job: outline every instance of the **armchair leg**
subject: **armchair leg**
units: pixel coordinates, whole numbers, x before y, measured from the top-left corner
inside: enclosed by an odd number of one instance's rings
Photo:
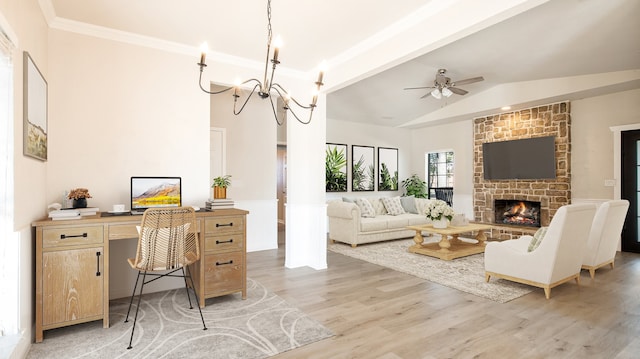
[[[490,276],[491,278],[490,274],[486,273],[485,274],[485,279],[487,283],[490,281]]]
[[[550,296],[551,288],[547,286],[548,287],[544,287],[544,290],[546,299],[550,299]]]
[[[591,279],[594,279],[595,277],[595,270],[594,268],[590,268],[589,271]]]

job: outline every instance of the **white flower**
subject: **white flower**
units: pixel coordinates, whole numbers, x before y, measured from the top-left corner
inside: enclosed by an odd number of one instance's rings
[[[444,201],[440,200],[431,200],[426,207],[425,213],[426,217],[432,220],[439,220],[443,218],[447,218],[448,220],[452,219],[455,213],[453,209]]]

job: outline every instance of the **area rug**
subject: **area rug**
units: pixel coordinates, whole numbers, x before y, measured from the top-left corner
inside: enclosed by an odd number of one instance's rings
[[[206,306],[202,310],[208,330],[204,331],[197,308],[189,309],[186,290],[179,289],[143,295],[132,349],[127,350],[133,322],[132,315],[128,323],[123,323],[129,303],[128,298],[110,301],[110,328],[102,329],[102,320],[46,331],[44,342],[32,345],[26,358],[227,358],[264,358],[333,336],[331,331],[265,288],[254,280],[248,279],[247,299],[242,301],[240,293],[206,300]],[[135,312],[135,302],[131,312]]]
[[[492,279],[486,284],[484,273],[484,254],[478,254],[447,261],[423,255],[408,252],[408,248],[414,244],[413,239],[408,239],[358,245],[355,249],[349,245],[337,242],[328,245],[328,249],[331,251],[386,267],[436,283],[498,302],[505,303],[529,293],[532,291],[531,287],[524,285],[500,279]]]

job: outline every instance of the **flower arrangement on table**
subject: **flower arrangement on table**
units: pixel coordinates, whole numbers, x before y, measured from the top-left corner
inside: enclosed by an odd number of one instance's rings
[[[88,189],[84,188],[75,188],[70,191],[68,195],[68,199],[73,199],[73,200],[91,198],[93,197],[90,194]]]
[[[425,212],[426,217],[433,221],[440,220],[444,218],[450,221],[453,217],[455,213],[453,209],[443,200],[434,200],[430,201],[426,207]]]

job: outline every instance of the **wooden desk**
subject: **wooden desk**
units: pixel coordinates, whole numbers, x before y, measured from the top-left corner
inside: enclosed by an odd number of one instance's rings
[[[434,228],[432,224],[406,227],[417,232],[414,238],[415,244],[409,248],[409,252],[426,255],[445,260],[449,260],[474,254],[483,253],[485,249],[486,236],[483,231],[492,229],[491,225],[475,223],[471,223],[464,226],[450,226],[442,229]],[[422,231],[440,234],[441,238],[440,242],[423,244],[424,239],[422,236]],[[464,242],[458,239],[458,235],[464,233],[469,233],[472,232],[477,232],[475,237],[477,243]]]
[[[104,328],[109,328],[109,242],[113,240],[138,238],[136,226],[141,224],[142,215],[103,216],[99,214],[80,219],[54,221],[48,218],[34,222],[36,246],[36,342],[42,342],[44,330],[102,319]],[[250,212],[239,209],[223,209],[210,212],[206,211],[196,212],[201,252],[201,259],[190,268],[202,308],[206,304],[204,299],[242,291],[242,298],[246,300],[246,215]]]

